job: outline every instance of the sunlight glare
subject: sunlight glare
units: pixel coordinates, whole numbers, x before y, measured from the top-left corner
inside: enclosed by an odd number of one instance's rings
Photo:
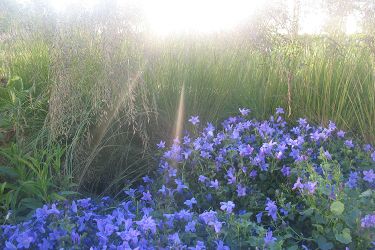
[[[133,6],[140,10],[142,16],[151,33],[163,37],[179,33],[211,33],[231,30],[244,23],[254,21],[250,19],[259,12],[282,0],[269,1],[271,0],[116,0],[119,8],[129,10],[129,6]],[[308,7],[308,11],[303,11],[300,17],[299,30],[299,34],[321,34],[325,24],[329,17],[327,10],[323,9],[317,2],[313,2]],[[56,13],[63,14],[73,8],[81,8],[84,10],[91,10],[98,6],[102,0],[42,0],[37,1],[49,5]],[[345,33],[352,34],[361,32],[360,23],[360,15],[354,13],[346,18]],[[294,0],[283,0],[291,15],[292,13]],[[31,4],[34,0],[16,0],[24,6]]]
[[[309,13],[302,17],[300,21],[301,21],[300,26],[300,33],[303,34],[318,34],[322,33],[322,30],[324,25],[328,18],[327,14],[320,12],[316,12],[314,13]]]
[[[360,19],[359,15],[356,15],[352,14],[347,17],[346,24],[346,33],[349,34],[355,34],[361,32],[360,25]]]
[[[76,5],[84,7],[85,10],[89,10],[94,8],[99,2],[99,0],[81,0],[77,1],[75,0],[50,0],[48,2],[55,11],[59,13],[66,11],[70,6]]]
[[[245,21],[267,1],[261,0],[231,0],[208,0],[204,1],[200,0],[176,0],[165,0],[151,1],[144,1],[142,8],[149,24],[152,32],[162,36],[178,32],[198,32],[202,33],[222,31],[230,29]]]

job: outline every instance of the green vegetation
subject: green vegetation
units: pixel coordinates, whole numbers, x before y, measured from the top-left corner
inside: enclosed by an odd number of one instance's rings
[[[304,36],[292,38],[278,34],[262,34],[261,39],[255,40],[245,35],[240,37],[229,34],[220,36],[184,37],[155,41],[145,34],[125,30],[116,19],[101,26],[97,23],[91,24],[90,19],[78,23],[75,19],[65,25],[46,25],[50,20],[34,19],[36,28],[25,30],[21,25],[8,22],[7,28],[0,37],[0,140],[1,190],[0,195],[2,215],[6,215],[8,209],[19,209],[23,215],[27,209],[56,198],[61,199],[72,193],[66,191],[76,190],[75,183],[80,193],[115,194],[155,167],[154,146],[160,139],[173,139],[181,88],[185,86],[185,118],[199,113],[202,122],[213,121],[217,123],[241,107],[250,107],[257,118],[263,119],[271,115],[276,107],[286,107],[286,120],[294,122],[297,117],[307,117],[312,123],[327,125],[330,120],[336,121],[338,127],[369,143],[375,143],[375,56],[373,36]],[[33,199],[32,204],[25,204],[24,198]]]

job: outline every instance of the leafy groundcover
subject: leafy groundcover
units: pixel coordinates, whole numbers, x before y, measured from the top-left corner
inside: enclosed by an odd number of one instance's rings
[[[283,118],[283,109],[279,107],[269,120],[259,121],[249,118],[250,109],[240,109],[239,116],[227,118],[218,129],[209,123],[204,126],[200,124],[198,116],[190,117],[191,129],[167,148],[164,141],[158,143],[160,163],[156,172],[144,177],[138,188],[124,190],[124,198],[120,201],[105,197],[100,200],[82,199],[46,205],[38,209],[30,220],[16,225],[2,225],[0,233],[0,248],[9,249],[178,249],[373,249],[375,236],[374,173],[375,152],[371,145],[361,145],[345,136],[345,132],[338,130],[332,121],[327,127],[316,127],[309,124],[306,119],[300,119],[294,124],[287,124]]]

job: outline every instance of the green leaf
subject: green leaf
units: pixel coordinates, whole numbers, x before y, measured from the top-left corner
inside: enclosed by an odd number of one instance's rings
[[[350,233],[350,229],[346,228],[344,228],[341,234],[335,234],[336,240],[344,244],[348,244],[352,242],[352,238]]]
[[[54,200],[66,200],[66,198],[65,197],[58,194],[54,192],[54,193],[51,194],[51,198]]]
[[[35,209],[43,206],[43,203],[40,201],[36,199],[32,198],[25,198],[21,200],[19,204],[19,207],[23,207],[21,206],[31,209]]]
[[[323,233],[324,231],[324,227],[322,225],[318,224],[313,224],[311,225],[317,228],[315,229],[317,229],[319,233]]]
[[[335,201],[331,204],[330,209],[330,211],[337,216],[341,215],[343,212],[345,207],[343,203],[339,201]]]
[[[320,249],[325,250],[329,250],[333,248],[335,246],[332,243],[327,241],[326,238],[320,235],[319,235],[316,240],[316,242],[318,245]]]
[[[18,174],[14,169],[10,167],[0,166],[0,177],[1,175],[12,178],[17,178],[18,176]]]
[[[360,196],[361,198],[370,197],[372,196],[372,191],[373,190],[369,189],[365,191],[360,194]]]
[[[11,102],[11,101],[8,89],[3,87],[0,87],[0,108],[3,108],[4,107]]]
[[[7,85],[7,87],[12,88],[18,91],[22,91],[23,89],[23,82],[21,78],[17,76],[16,76],[9,80],[9,81]]]
[[[326,224],[327,222],[325,218],[325,217],[322,216],[319,212],[319,211],[315,213],[314,217],[317,224]]]
[[[81,195],[80,194],[80,193],[73,191],[62,191],[58,193],[59,195],[64,196]]]
[[[314,210],[314,208],[310,208],[306,210],[301,213],[303,215],[307,217],[309,217],[313,214]]]
[[[349,214],[347,211],[343,219],[346,224],[351,228],[354,228],[356,226],[357,220],[360,216],[361,214],[361,210],[358,208],[354,208],[354,209],[349,212]]]
[[[288,250],[298,250],[298,246],[291,246],[286,249]]]

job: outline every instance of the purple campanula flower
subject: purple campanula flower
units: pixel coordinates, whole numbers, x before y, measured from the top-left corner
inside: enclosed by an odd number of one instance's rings
[[[77,213],[78,209],[77,211],[77,206],[75,201],[73,200],[71,205],[71,209],[73,213]]]
[[[241,167],[242,172],[245,173],[247,172],[247,167],[243,167],[245,166]]]
[[[143,214],[149,216],[147,215],[151,215],[149,214],[154,211],[154,209],[150,207],[143,207],[142,210]]]
[[[184,188],[185,189],[189,189],[188,188],[182,181],[182,180],[179,179],[175,179],[175,182],[177,186],[176,190],[179,192],[182,192]]]
[[[363,180],[364,180],[370,183],[374,183],[373,182],[375,178],[375,174],[373,170],[374,169],[371,169],[367,171],[365,169],[363,172],[363,176],[364,174]]]
[[[368,215],[367,215],[361,219],[361,227],[364,228],[375,228],[375,214],[370,214]]]
[[[250,177],[255,178],[257,175],[257,171],[256,170],[252,170],[250,173]]]
[[[201,175],[198,177],[198,181],[204,183],[208,178],[205,176]]]
[[[216,221],[212,221],[207,224],[211,226],[214,228],[215,233],[220,233],[222,226],[224,222],[221,222],[217,220]]]
[[[169,177],[175,177],[177,174],[177,169],[172,167],[171,168],[170,167],[168,171]]]
[[[251,155],[254,150],[254,148],[247,144],[248,145],[240,145],[239,148],[239,152],[240,156],[247,156]]]
[[[227,172],[228,184],[235,184],[236,182],[235,170],[232,166]]]
[[[48,207],[49,206],[45,205],[44,204],[42,208],[37,208],[35,212],[35,217],[36,215],[37,220],[43,221],[48,215]]]
[[[237,187],[237,196],[240,197],[246,196],[246,187],[241,185],[242,184],[238,184]]]
[[[275,201],[270,200],[272,199],[267,198],[267,200],[265,210],[268,211],[268,215],[275,221],[277,220],[277,207]]]
[[[145,214],[141,220],[136,222],[136,224],[140,226],[140,227],[143,231],[147,231],[149,230],[153,233],[155,234],[156,232],[156,225],[155,220],[150,216],[146,216]]]
[[[284,114],[285,113],[283,108],[279,107],[277,108],[276,109],[276,114]]]
[[[289,211],[283,208],[280,208],[280,212],[285,216],[287,216],[289,212],[287,212]]]
[[[346,140],[344,143],[346,147],[348,147],[350,149],[354,147],[353,141],[351,140]]]
[[[207,200],[208,201],[212,201],[213,198],[211,193],[207,193],[205,196],[205,197]]]
[[[372,149],[372,148],[371,144],[366,144],[363,146],[363,150],[366,152],[370,152]]]
[[[298,177],[296,182],[293,187],[292,190],[299,189],[303,189],[304,188],[304,184],[301,183],[301,181],[300,177]]]
[[[165,224],[170,228],[173,228],[174,224],[173,225],[175,218],[175,214],[163,214],[163,215],[167,220]]]
[[[48,250],[53,249],[53,243],[48,240],[47,238],[43,238],[41,243],[38,244],[39,249]]]
[[[182,219],[180,220],[190,221],[192,219],[193,215],[193,213],[185,209],[184,209],[180,210],[180,211],[176,213],[177,218]]]
[[[197,241],[196,246],[194,247],[190,247],[187,249],[192,250],[206,250],[206,248],[204,242],[200,241]]]
[[[181,243],[181,239],[180,241],[179,234],[177,233],[176,233],[169,235],[169,237],[168,238],[170,242],[174,245],[180,245]]]
[[[183,137],[183,144],[186,145],[190,144],[191,142],[191,137],[190,139],[189,135],[187,135]]]
[[[211,156],[209,152],[205,151],[201,151],[200,155],[202,158],[207,159],[211,158]]]
[[[152,179],[147,175],[143,177],[142,178],[144,182],[145,183],[151,183],[152,181]]]
[[[196,232],[196,221],[194,220],[189,222],[188,222],[186,226],[185,227],[185,232]]]
[[[124,192],[132,198],[136,197],[135,196],[135,194],[136,190],[131,188],[128,190]]]
[[[275,157],[276,157],[277,160],[281,160],[283,157],[283,152],[279,151],[280,152],[277,152]]]
[[[210,187],[216,189],[220,188],[219,187],[219,183],[217,179],[213,180],[215,181],[210,181]]]
[[[250,109],[243,108],[239,108],[239,110],[242,116],[246,116],[251,112]]]
[[[226,246],[222,240],[217,240],[219,241],[215,241],[216,246],[216,250],[229,250],[231,249],[227,246]]]
[[[5,242],[5,246],[4,250],[17,250],[18,249],[16,245],[15,245],[9,241],[7,241]]]
[[[79,244],[80,240],[80,235],[74,230],[72,230],[71,235],[71,239],[74,244]]]
[[[347,180],[346,184],[349,188],[353,189],[357,187],[357,182],[359,177],[357,172],[350,172],[348,182]]]
[[[331,132],[332,131],[336,130],[336,128],[337,128],[335,123],[331,121],[329,121],[328,128]]]
[[[260,164],[262,165],[260,166],[262,171],[268,171],[269,164],[267,163],[262,163],[264,164]]]
[[[276,240],[276,239],[277,238],[273,237],[273,233],[270,229],[266,234],[264,238],[264,242],[266,246],[273,244]]]
[[[194,197],[189,200],[187,200],[183,203],[186,205],[191,209],[194,204],[197,204],[197,202],[195,198]]]
[[[284,165],[281,170],[281,171],[283,175],[283,176],[288,177],[290,176],[290,167]]]
[[[152,196],[150,192],[151,191],[146,191],[148,192],[143,192],[143,195],[141,199],[145,201],[152,201]]]
[[[190,117],[189,122],[193,124],[194,126],[198,124],[200,122],[199,117],[200,116],[191,116],[191,119]]]
[[[332,156],[331,155],[328,151],[324,151],[324,155],[328,160],[332,160]]]
[[[299,118],[298,121],[299,126],[301,127],[305,127],[307,124],[307,119],[305,118]]]
[[[337,136],[341,138],[343,138],[344,137],[346,133],[343,131],[341,130],[337,132]]]
[[[51,207],[52,208],[48,210],[48,214],[51,214],[60,215],[60,212],[57,208],[55,203],[53,203]]]
[[[124,241],[131,241],[135,244],[137,244],[139,239],[137,238],[142,234],[139,231],[132,228],[128,229],[130,230],[119,232],[117,232],[117,235]]]
[[[375,150],[371,155],[373,161],[375,162]]]
[[[206,128],[205,127],[204,131],[208,136],[212,137],[214,136],[215,126],[214,128],[213,124],[208,122]]]
[[[322,134],[317,131],[314,132],[310,134],[310,139],[316,142],[320,140],[322,138]]]
[[[304,186],[305,190],[310,194],[314,194],[316,188],[317,182],[309,182],[311,181],[307,182]]]
[[[163,186],[157,191],[160,193],[164,195],[166,195],[167,189],[165,185],[161,185]]]
[[[17,243],[17,248],[29,248],[31,243],[34,242],[35,239],[34,238],[30,233],[26,231],[18,235],[18,237],[16,238],[18,245]]]
[[[257,223],[261,223],[262,219],[263,212],[261,212],[257,214],[256,217]]]
[[[217,212],[210,210],[211,211],[204,212],[199,215],[199,218],[203,220],[205,223],[206,224],[210,223],[208,222],[216,221],[217,219],[216,215],[217,213]]]
[[[231,201],[227,201],[229,202],[220,202],[220,206],[221,205],[220,209],[227,212],[228,213],[232,213],[233,211],[234,206],[235,208],[235,204]]]
[[[158,149],[162,149],[165,148],[165,143],[166,145],[165,141],[160,141],[157,145]]]

